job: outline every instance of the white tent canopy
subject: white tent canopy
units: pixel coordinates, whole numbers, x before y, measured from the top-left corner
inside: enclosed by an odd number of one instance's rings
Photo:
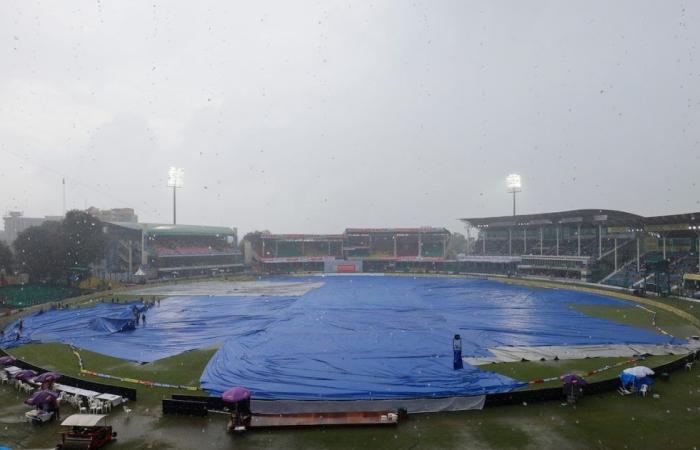
[[[101,421],[105,421],[102,423],[106,423],[106,415],[90,414],[74,414],[65,419],[61,424],[63,426],[92,427],[99,425]]]

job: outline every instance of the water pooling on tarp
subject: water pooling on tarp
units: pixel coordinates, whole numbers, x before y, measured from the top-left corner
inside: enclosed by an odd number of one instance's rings
[[[461,333],[464,356],[489,356],[488,347],[504,346],[596,344],[611,343],[667,343],[670,338],[652,332],[585,315],[568,306],[573,303],[624,306],[628,303],[600,295],[566,290],[532,289],[490,281],[453,278],[351,276],[347,277],[323,277],[323,284],[297,296],[185,296],[170,298],[147,311],[147,325],[117,333],[101,333],[83,324],[125,305],[100,304],[93,308],[53,311],[25,319],[25,336],[21,341],[72,343],[86,349],[129,360],[150,361],[223,342],[202,375],[201,384],[213,394],[219,394],[233,385],[247,386],[256,398],[319,399],[391,398],[435,396],[472,395],[509,390],[522,385],[515,380],[466,365],[464,370],[452,370],[452,335]],[[10,339],[4,339],[3,346],[14,345]],[[319,277],[309,277],[310,281],[318,283]],[[277,278],[281,282],[289,283],[289,278]]]

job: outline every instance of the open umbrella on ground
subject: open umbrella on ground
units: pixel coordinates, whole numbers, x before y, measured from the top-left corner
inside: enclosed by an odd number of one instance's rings
[[[35,393],[25,400],[25,404],[32,406],[39,406],[43,404],[55,402],[59,395],[55,392],[47,390],[43,390]]]
[[[53,381],[58,379],[61,378],[62,374],[55,372],[46,372],[41,374],[34,378],[34,381],[38,383],[43,383],[49,381]]]
[[[561,379],[563,383],[563,391],[567,399],[567,403],[571,404],[575,404],[578,398],[583,395],[583,387],[588,384],[583,378],[577,375],[573,374],[569,374],[562,377]]]
[[[646,366],[636,366],[623,370],[623,373],[634,376],[638,378],[641,378],[649,376],[654,375],[654,371]]]
[[[0,357],[0,365],[5,366],[12,364],[17,360],[13,357],[8,355],[6,356],[4,356]]]
[[[227,403],[231,404],[230,408],[232,408],[232,416],[228,426],[229,430],[238,431],[243,431],[246,427],[250,425],[251,412],[250,409],[250,400],[251,394],[249,390],[242,387],[233,387],[226,391],[222,395],[222,400]]]
[[[31,370],[21,370],[15,374],[14,378],[18,380],[25,381],[25,382],[36,377],[37,373],[35,371]]]
[[[222,399],[226,402],[234,403],[245,400],[249,399],[251,394],[249,390],[242,387],[234,387],[222,393]]]
[[[576,384],[581,386],[586,385],[587,385],[587,382],[581,377],[577,375],[573,374],[568,374],[561,378],[563,384]]]

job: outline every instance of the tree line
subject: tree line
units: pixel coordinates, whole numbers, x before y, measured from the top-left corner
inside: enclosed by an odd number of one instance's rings
[[[7,273],[27,273],[32,281],[46,280],[55,282],[66,280],[77,273],[86,272],[91,264],[99,262],[104,256],[107,242],[101,221],[84,211],[72,210],[60,221],[48,221],[38,226],[33,226],[19,233],[11,248],[6,244],[0,242],[0,271]]]

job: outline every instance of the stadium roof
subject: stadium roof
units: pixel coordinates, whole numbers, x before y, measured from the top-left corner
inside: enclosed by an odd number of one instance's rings
[[[276,240],[295,240],[318,241],[339,240],[343,240],[345,236],[341,234],[270,234],[264,233],[259,235],[261,239]]]
[[[694,213],[676,214],[674,215],[658,216],[649,217],[645,218],[645,223],[649,225],[660,225],[677,224],[686,223],[691,226],[696,225],[700,225],[700,212],[696,212]]]
[[[477,227],[493,227],[491,228],[560,224],[597,224],[605,224],[609,226],[619,225],[621,226],[626,225],[630,226],[635,225],[642,226],[644,217],[622,211],[595,209],[582,209],[580,210],[575,210],[547,213],[479,218],[464,218],[460,220]]]
[[[346,234],[356,234],[379,233],[446,233],[450,234],[448,230],[444,228],[426,227],[420,227],[418,228],[347,228],[345,231]]]
[[[180,225],[149,223],[121,222],[107,222],[113,225],[132,230],[139,231],[145,230],[147,234],[155,236],[215,236],[219,237],[224,236],[235,236],[234,228],[214,226],[190,225]]]
[[[644,228],[648,231],[667,231],[700,230],[700,212],[662,216],[646,217],[622,211],[597,209],[581,209],[548,213],[478,218],[467,218],[459,219],[466,223],[479,228],[499,228],[541,226],[561,224],[568,225],[603,225],[609,227],[615,227]]]

